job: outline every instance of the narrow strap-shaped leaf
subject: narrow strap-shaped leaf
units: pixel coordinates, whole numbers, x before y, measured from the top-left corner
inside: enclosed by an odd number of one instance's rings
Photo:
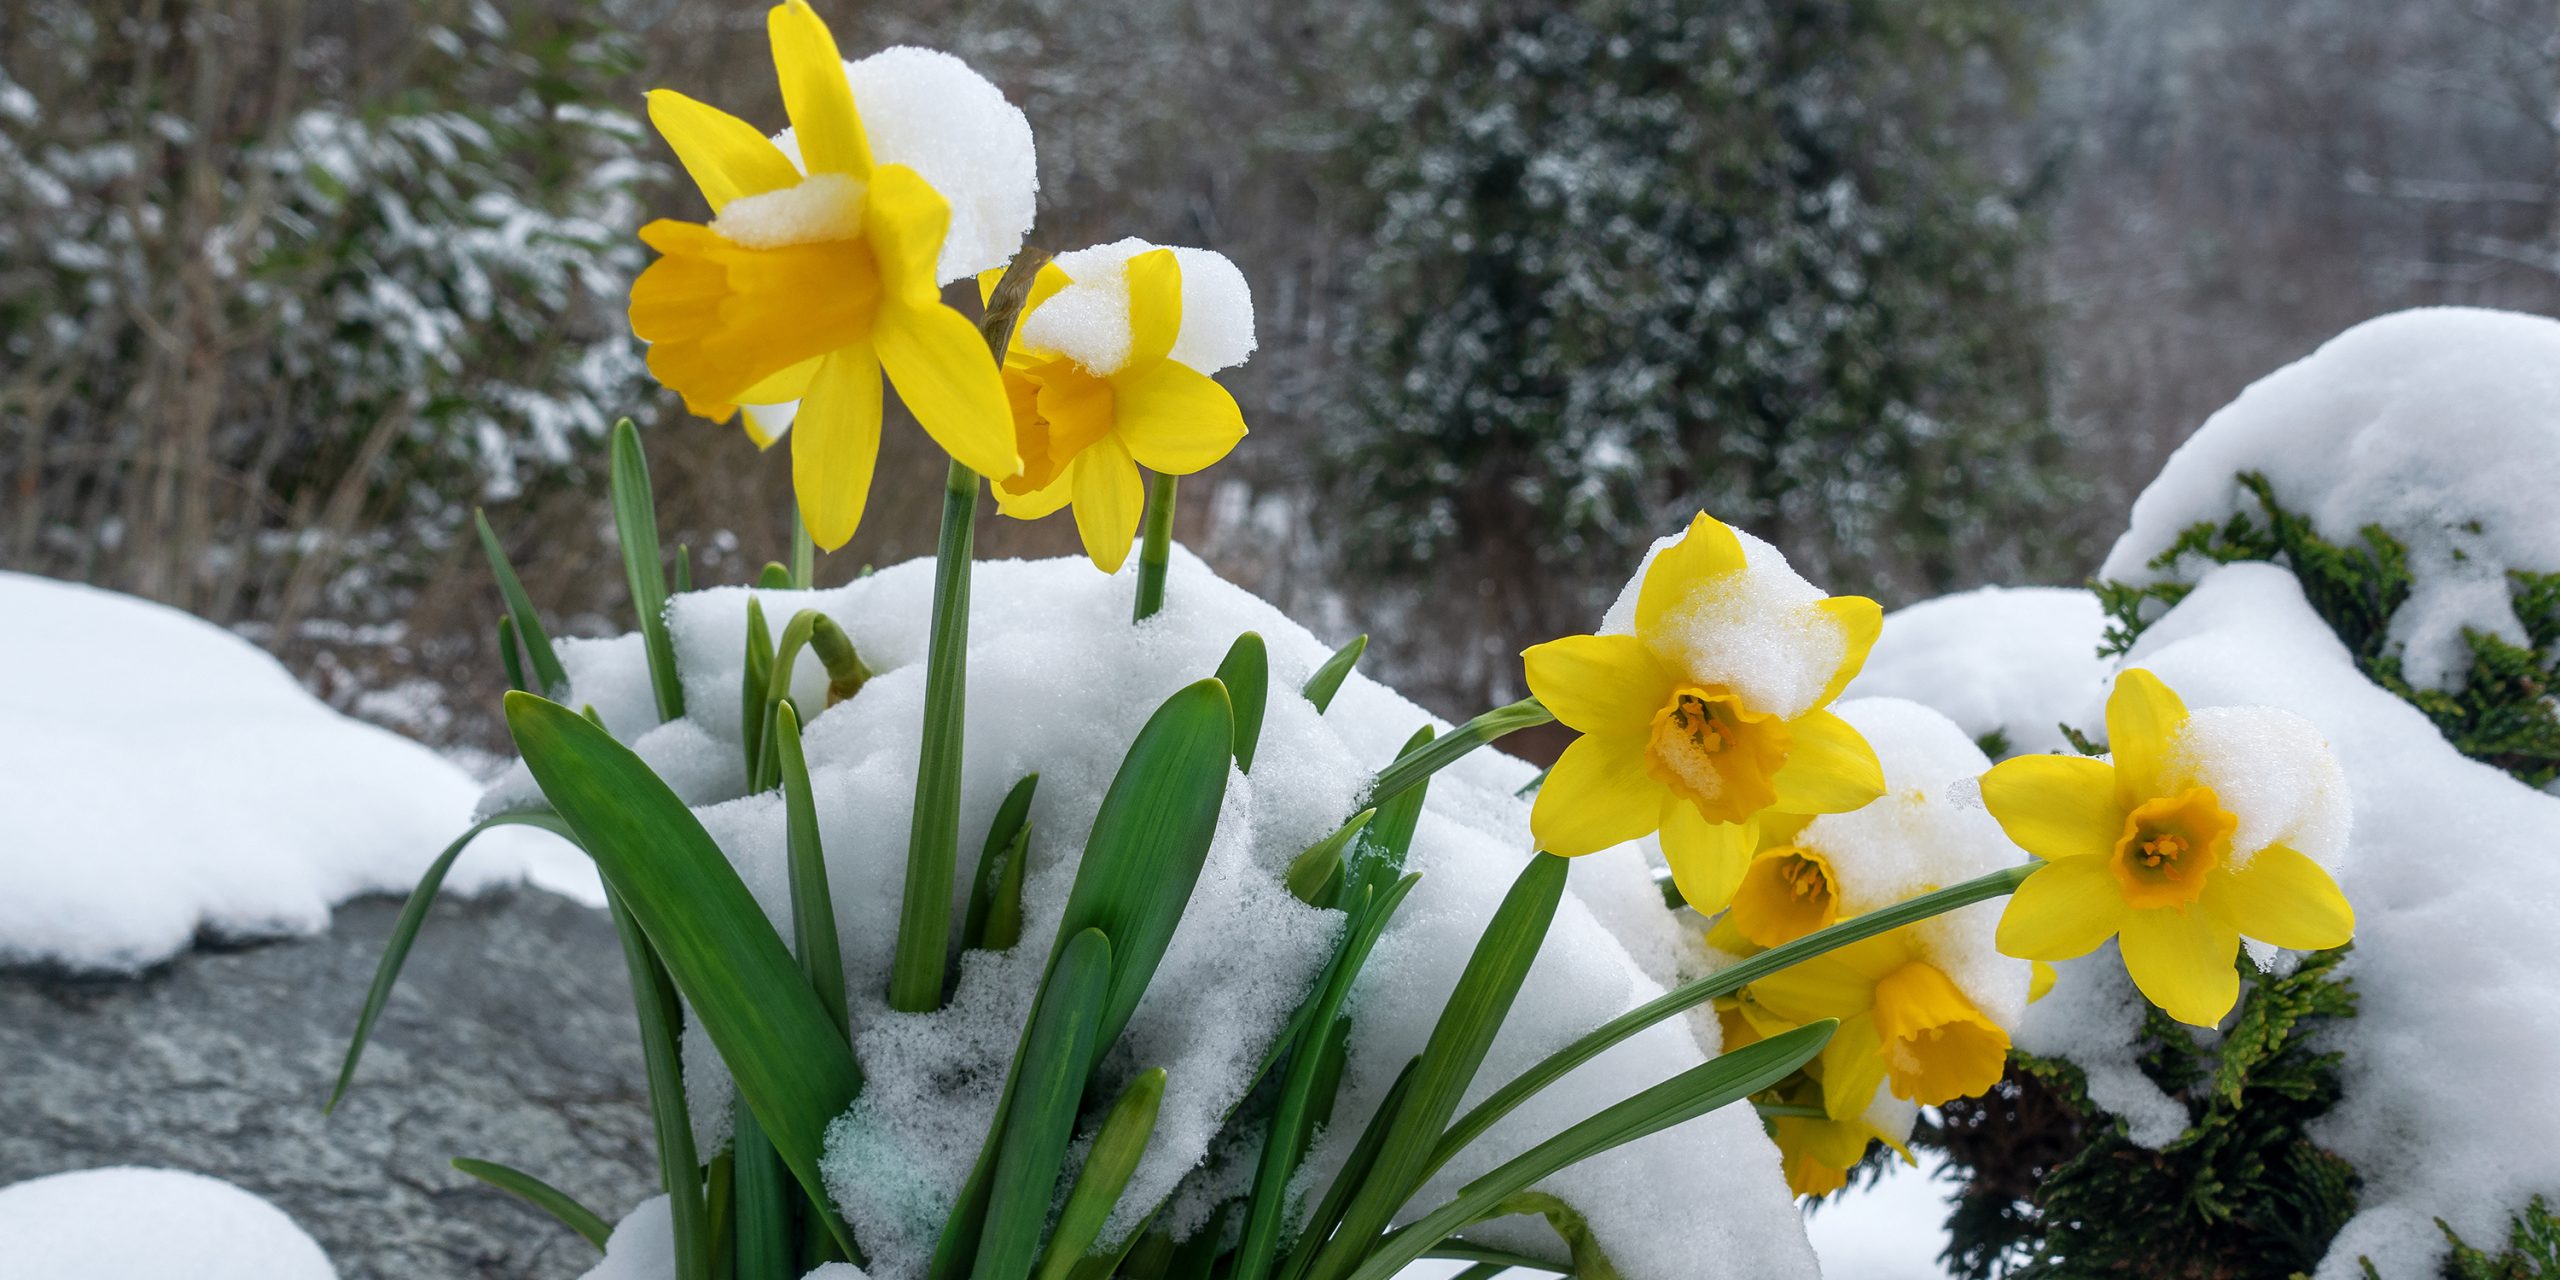
[[[629,418],[618,419],[610,435],[610,495],[620,549],[645,651],[660,721],[676,720],[684,714],[683,695],[670,631],[666,619],[667,585],[654,505],[653,488],[638,431]]]
[[[545,794],[595,860],[607,884],[627,906],[737,1081],[737,1088],[849,1256],[859,1256],[828,1198],[819,1168],[825,1129],[850,1104],[861,1083],[850,1049],[750,893],[690,809],[634,754],[595,726],[556,704],[518,693],[506,698],[506,716],[522,755]]]
[[[1425,1047],[1411,1094],[1400,1111],[1380,1157],[1346,1212],[1338,1236],[1319,1254],[1314,1274],[1320,1277],[1346,1275],[1372,1239],[1384,1231],[1429,1173],[1435,1143],[1471,1085],[1544,940],[1566,885],[1569,862],[1541,852],[1531,858],[1486,926]]]
[[[709,1280],[714,1271],[714,1259],[727,1257],[701,1187],[701,1172],[685,1088],[679,1047],[682,1016],[677,990],[636,919],[608,882],[606,893],[608,909],[623,951],[633,996],[660,1170],[660,1184],[670,1201],[671,1230],[678,1280]]]
[[[797,658],[810,644],[823,614],[813,609],[803,609],[795,613],[773,644],[770,661],[764,675],[762,704],[755,710],[754,721],[760,744],[754,754],[762,772],[751,778],[751,787],[758,792],[780,785],[779,766],[772,751],[779,732],[779,711],[786,706],[797,706],[790,697]]]
[[[1015,1068],[1016,1090],[1005,1114],[983,1232],[971,1274],[974,1280],[1025,1280],[1034,1261],[1090,1071],[1097,1028],[1108,999],[1114,947],[1100,930],[1087,928],[1074,935],[1060,951],[1043,986]]]
[[[975,515],[982,478],[955,459],[948,468],[937,551],[926,664],[925,706],[917,751],[917,776],[888,992],[889,1007],[899,1012],[929,1012],[941,1005],[947,968],[951,900],[956,872],[966,704],[966,675]]]
[[[807,590],[813,586],[815,549],[813,538],[795,502],[792,514],[790,584],[794,589]]]
[[[1250,773],[1264,718],[1268,686],[1268,658],[1266,644],[1258,633],[1246,631],[1236,639],[1214,675],[1228,689],[1234,720],[1234,757],[1240,771]]]
[[[1519,730],[1551,722],[1554,716],[1533,697],[1482,713],[1431,744],[1428,749],[1400,758],[1378,774],[1369,791],[1368,804],[1379,805],[1398,793],[1472,752],[1478,747]]]
[[[672,589],[675,594],[684,594],[693,590],[692,570],[689,544],[679,543],[675,556],[672,581]]]
[[[516,1196],[553,1217],[601,1250],[612,1232],[610,1224],[570,1196],[538,1178],[498,1163],[470,1158],[456,1158],[451,1161],[453,1167],[498,1189]]]
[[[1457,1231],[1496,1214],[1502,1202],[1563,1168],[1709,1112],[1776,1084],[1818,1054],[1837,1026],[1836,1020],[1821,1019],[1700,1064],[1589,1117],[1466,1185],[1448,1202],[1378,1243],[1350,1276],[1352,1280],[1387,1280]]]
[[[1345,1162],[1308,1219],[1297,1244],[1278,1273],[1286,1280],[1297,1280],[1308,1273],[1320,1248],[1333,1236],[1352,1197],[1374,1167],[1399,1110],[1408,1095],[1421,1059],[1418,1055],[1406,1063],[1357,1138]]]
[[[1162,1280],[1171,1273],[1179,1248],[1168,1233],[1161,1231],[1149,1231],[1142,1234],[1126,1254],[1116,1273],[1120,1280]]]
[[[1167,1078],[1163,1068],[1152,1068],[1139,1074],[1123,1091],[1102,1124],[1064,1204],[1037,1271],[1037,1280],[1068,1280],[1100,1236],[1118,1200],[1143,1157],[1155,1125]]]
[[[1352,849],[1346,867],[1347,883],[1386,884],[1401,875],[1412,846],[1428,791],[1427,778],[1390,796],[1375,806],[1376,817],[1363,831]],[[1414,733],[1399,751],[1399,760],[1411,758],[1429,749],[1437,732],[1427,724]]]
[[[719,1280],[733,1280],[735,1245],[736,1206],[736,1185],[734,1151],[725,1148],[702,1169],[703,1197],[706,1207],[703,1230],[712,1269],[709,1273]]]
[[[743,1100],[733,1106],[732,1150],[736,1182],[735,1247],[735,1280],[795,1280],[798,1271],[792,1256],[789,1197],[797,1193],[790,1186],[783,1163]]]
[[[821,1004],[849,1043],[850,1027],[840,936],[797,716],[787,701],[778,708],[779,723],[775,744],[781,785],[785,794],[788,878],[794,926],[794,952]]]
[[[1331,834],[1294,858],[1284,876],[1289,891],[1301,901],[1319,907],[1333,907],[1343,881],[1344,850],[1378,812],[1374,809],[1363,809]]]
[[[1495,1276],[1514,1269],[1538,1272],[1544,1274],[1570,1275],[1562,1271],[1550,1260],[1510,1251],[1471,1244],[1463,1240],[1446,1240],[1421,1255],[1426,1259],[1458,1261],[1493,1267]]]
[[[1567,1249],[1571,1274],[1578,1280],[1623,1280],[1622,1274],[1601,1246],[1583,1214],[1557,1196],[1539,1191],[1523,1191],[1510,1196],[1493,1207],[1491,1217],[1534,1214],[1544,1217]]]
[[[510,690],[529,690],[512,617],[502,612],[497,619],[497,641],[502,665]]]
[[[478,835],[497,826],[516,824],[536,826],[574,841],[566,823],[552,812],[536,809],[500,813],[478,821],[447,846],[424,870],[390,931],[334,1087],[323,1112],[332,1113],[349,1088],[363,1052],[395,986],[406,959],[455,860]]]
[[[1451,1280],[1493,1280],[1509,1269],[1505,1264],[1492,1262],[1480,1262],[1469,1266],[1455,1275]]]
[[[567,678],[530,599],[483,512],[474,509],[475,530],[531,666],[545,696],[556,698],[566,695]]]
[[[792,589],[794,585],[790,568],[778,562],[767,562],[760,571],[755,585],[760,589],[771,590],[785,590]]]
[[[1216,1273],[1216,1261],[1225,1236],[1227,1222],[1236,1210],[1236,1202],[1231,1200],[1220,1206],[1205,1226],[1180,1245],[1166,1274],[1166,1280],[1212,1280]]]
[[[1019,928],[1018,899],[1020,847],[1028,827],[1030,807],[1040,778],[1036,771],[1018,780],[1000,803],[989,828],[975,872],[962,932],[963,949],[1004,950],[1010,947],[1011,939],[1000,946],[990,946],[986,940],[989,919],[996,906],[1001,886],[1009,879],[1017,888],[1011,940],[1018,940]]]
[[[1364,632],[1338,650],[1314,671],[1302,687],[1302,695],[1315,706],[1320,714],[1328,710],[1331,701],[1364,653],[1369,638]]]
[[[747,620],[742,665],[740,731],[746,780],[754,790],[761,775],[766,700],[774,659],[772,637],[759,600],[750,594],[746,609]]]

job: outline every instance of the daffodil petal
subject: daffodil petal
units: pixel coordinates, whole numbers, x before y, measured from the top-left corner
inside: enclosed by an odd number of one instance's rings
[[[1125,266],[1133,347],[1125,371],[1140,371],[1165,360],[1178,336],[1182,321],[1182,295],[1179,263],[1171,249],[1158,248],[1134,256]]]
[[[2133,668],[2119,673],[2104,712],[2119,799],[2128,809],[2146,799],[2169,795],[2181,788],[2168,773],[2173,740],[2188,719],[2188,710],[2176,693],[2148,670]]]
[[[986,477],[1010,477],[1022,469],[1015,447],[1012,413],[997,366],[975,327],[957,311],[938,303],[925,306],[884,308],[873,333],[880,361],[902,400],[931,437],[957,461]]]
[[[1646,739],[1640,734],[1586,734],[1567,747],[1536,794],[1531,817],[1532,833],[1540,849],[1562,856],[1575,856],[1603,850],[1640,837],[1656,829],[1664,788],[1646,770],[1643,759]]]
[[[2312,859],[2286,846],[2276,845],[2261,850],[2237,871],[2209,873],[2203,895],[2204,907],[2242,935],[2293,950],[2318,950],[2341,946],[2353,938],[2355,920],[2353,908],[2328,872]]]
[[[868,176],[873,164],[839,50],[825,23],[804,0],[791,0],[768,11],[768,34],[785,108],[808,173],[844,173],[858,178]]]
[[[1860,1117],[1874,1103],[1876,1092],[1883,1083],[1888,1068],[1879,1031],[1871,1014],[1863,1013],[1843,1020],[1820,1056],[1824,1108],[1834,1120],[1848,1120]]]
[[[1160,359],[1142,371],[1113,377],[1118,436],[1138,463],[1155,472],[1176,475],[1191,475],[1224,458],[1248,431],[1236,402],[1221,384],[1177,362]]]
[[[2103,855],[2056,859],[2030,873],[2014,892],[1999,921],[1995,938],[1999,951],[2014,958],[2051,961],[2074,958],[2094,950],[2122,927],[2129,913],[2113,874]]]
[[[1026,318],[1043,303],[1072,282],[1068,274],[1053,261],[1045,261],[1036,269],[1031,286],[1016,319]],[[1010,264],[978,273],[976,278],[982,307],[992,303],[994,292],[1010,268]]]
[[[1872,599],[1856,596],[1839,596],[1825,598],[1815,606],[1819,611],[1840,625],[1846,637],[1846,647],[1840,663],[1816,705],[1827,705],[1837,699],[1860,671],[1881,631],[1882,607]]]
[[[1635,627],[1637,635],[1652,637],[1667,617],[1688,602],[1700,588],[1711,581],[1743,570],[1746,557],[1731,528],[1700,511],[1679,540],[1654,557],[1639,588]]]
[[[2128,912],[2122,928],[2120,946],[2129,974],[2146,998],[2182,1023],[2211,1028],[2230,1012],[2238,997],[2239,982],[2235,962],[2239,939],[2237,932],[2208,911],[2158,908]]]
[[[796,417],[791,438],[793,480],[803,519],[816,545],[831,552],[852,538],[864,511],[877,456],[883,403],[879,365],[872,351],[856,345],[827,356],[812,379]]]
[[[1146,493],[1135,463],[1117,439],[1107,436],[1078,454],[1068,468],[1072,480],[1075,523],[1088,557],[1103,573],[1116,573],[1126,559],[1143,512]]]
[[[2127,809],[2117,798],[2115,767],[2094,758],[2053,755],[2026,755],[2000,762],[1979,779],[1984,805],[2015,844],[2038,857],[2056,861],[2110,853],[2125,829]]]
[[[900,305],[920,307],[939,303],[938,260],[950,221],[950,202],[912,169],[902,165],[885,165],[873,174],[864,211],[864,235],[872,249],[886,299]]]
[[[1694,805],[1657,785],[1661,846],[1677,887],[1691,908],[1707,915],[1722,911],[1730,902],[1759,843],[1757,822],[1709,823]]]
[[[657,89],[645,95],[649,117],[716,214],[732,199],[793,186],[802,176],[783,153],[755,126],[674,90]]]
[[[768,449],[787,435],[799,402],[795,399],[787,403],[746,404],[739,406],[741,424],[751,441],[760,450]]]
[[[819,357],[789,367],[753,385],[740,396],[742,404],[773,405],[802,398],[826,357]]]
[[[1567,637],[1533,646],[1522,653],[1529,691],[1564,725],[1586,733],[1611,732],[1649,734],[1652,717],[1669,703],[1674,681],[1638,638],[1630,635],[1585,635]]]
[[[1775,808],[1791,814],[1841,813],[1859,809],[1881,796],[1886,789],[1880,763],[1870,745],[1852,725],[1829,711],[1815,710],[1787,723],[1790,740],[1787,756],[1771,781],[1776,793]]]
[[[1836,953],[1812,957],[1751,984],[1752,999],[1771,1014],[1798,1024],[1825,1017],[1847,1019],[1873,1008],[1875,980],[1834,957]]]
[[[1024,493],[1014,493],[1001,484],[992,486],[991,491],[1002,514],[1015,519],[1032,520],[1046,517],[1065,507],[1072,499],[1074,488],[1073,466],[1060,470],[1056,478],[1047,486]]]

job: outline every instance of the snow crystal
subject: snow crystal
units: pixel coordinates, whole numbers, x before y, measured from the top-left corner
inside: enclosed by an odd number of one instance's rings
[[[0,1188],[0,1255],[12,1280],[335,1280],[336,1272],[319,1246],[287,1215],[262,1198],[223,1181],[190,1172],[136,1167],[108,1167],[51,1175]]]
[[[895,46],[844,65],[875,164],[910,167],[950,203],[950,222],[937,266],[938,283],[948,283],[1006,263],[1016,253],[1034,221],[1038,180],[1033,136],[1026,117],[991,83],[953,55],[915,46]],[[794,131],[786,128],[772,139],[797,166],[802,163]]]
[[[1020,335],[1025,346],[1062,353],[1101,377],[1119,371],[1130,358],[1132,338],[1126,268],[1132,258],[1160,247],[1141,239],[1129,239],[1060,254],[1053,261],[1072,281],[1023,320]],[[1173,250],[1181,275],[1182,317],[1170,358],[1205,375],[1242,363],[1254,352],[1256,341],[1250,290],[1240,270],[1223,255],[1204,249],[1177,247]]]
[[[2267,845],[2281,843],[2334,870],[2346,846],[2351,814],[2346,780],[2318,729],[2304,718],[2274,707],[2253,706],[2196,708],[2171,746],[2172,759],[2214,792],[2218,803],[2238,821],[2232,840],[2235,871]]]
[[[1839,623],[1816,607],[1826,594],[1796,573],[1779,550],[1748,532],[1734,529],[1746,559],[1739,577],[1698,594],[1665,619],[1669,648],[1656,644],[1657,651],[1696,682],[1730,688],[1764,713],[1790,720],[1814,708],[1847,653],[1847,636]],[[1600,634],[1632,634],[1640,585],[1654,558],[1684,535],[1676,534],[1657,540],[1602,620]]]
[[[2309,356],[2260,380],[2212,417],[2178,450],[2134,505],[2130,527],[2108,555],[2100,576],[2127,583],[2194,579],[2195,557],[2161,572],[2147,566],[2192,525],[2258,509],[2235,475],[2263,472],[2280,504],[2310,519],[2324,539],[2356,544],[2367,525],[2378,525],[2407,545],[2412,591],[2390,622],[2389,638],[2405,648],[2404,673],[2420,688],[2448,688],[2468,667],[2464,628],[2524,642],[2506,587],[2509,570],[2560,571],[2560,523],[2550,519],[2549,496],[2560,489],[2560,321],[2515,313],[2434,307],[2386,315],[2349,329]]]
[[[2061,752],[2071,749],[2057,726],[2066,722],[2095,731],[2095,719],[2083,717],[2103,697],[2113,666],[2097,653],[2106,626],[2103,611],[2093,593],[2076,588],[1988,587],[1924,601],[1887,614],[1876,644],[1845,697],[1887,696],[1911,699],[1943,712],[1978,742],[1998,733],[2011,753]]]
[[[831,240],[857,239],[862,231],[865,185],[848,175],[831,173],[808,177],[790,187],[734,198],[713,219],[712,229],[730,241],[749,248],[766,249]]]
[[[204,932],[231,938],[291,936],[324,930],[334,904],[363,893],[405,893],[432,859],[469,824],[478,787],[462,770],[411,740],[339,715],[304,691],[278,662],[238,637],[176,610],[85,586],[2,572],[0,579],[0,771],[0,811],[8,815],[0,849],[0,963],[54,963],[77,969],[131,971],[168,959]],[[447,888],[466,893],[525,880],[600,903],[591,867],[572,846],[527,827],[487,832],[454,866]]]
[[[639,1202],[614,1228],[607,1240],[603,1259],[583,1275],[582,1280],[672,1280],[676,1272],[672,1217],[667,1195],[661,1194]]]

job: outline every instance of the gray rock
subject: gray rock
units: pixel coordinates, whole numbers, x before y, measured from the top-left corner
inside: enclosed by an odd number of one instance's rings
[[[655,1188],[643,1070],[619,946],[606,915],[534,890],[441,902],[429,919],[347,1099],[332,1117],[320,1112],[399,903],[375,898],[340,907],[332,932],[316,938],[233,950],[198,949],[141,978],[114,980],[0,971],[0,1185],[60,1171],[123,1164],[175,1167],[223,1178],[272,1201],[319,1241],[346,1280],[575,1277],[595,1262],[595,1250],[545,1215],[450,1168],[455,1155],[495,1160],[545,1179],[612,1221]]]

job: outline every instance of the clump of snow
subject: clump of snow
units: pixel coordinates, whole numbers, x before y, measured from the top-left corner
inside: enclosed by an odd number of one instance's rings
[[[844,66],[875,164],[910,167],[950,203],[950,222],[937,264],[938,283],[947,283],[1008,262],[1034,222],[1038,184],[1034,139],[1026,117],[994,85],[951,54],[913,46],[894,46]],[[796,165],[803,165],[794,130],[785,128],[772,139]]]
[[[1987,587],[1927,600],[1886,614],[1879,638],[1845,696],[1892,696],[1920,702],[1945,714],[1978,742],[1998,733],[2012,754],[2069,751],[2059,724],[2095,729],[2095,721],[2082,718],[2104,695],[2114,665],[2097,654],[2107,622],[2095,595],[2079,588]]]
[[[1730,688],[1761,713],[1790,720],[1814,709],[1847,653],[1848,635],[1837,621],[1816,607],[1826,594],[1794,571],[1779,550],[1746,531],[1733,530],[1745,554],[1745,569],[1700,591],[1664,620],[1668,641],[1652,637],[1657,654],[1696,682]],[[1657,540],[1602,620],[1600,634],[1632,634],[1640,585],[1656,557],[1684,536],[1676,534]]]
[[[823,1264],[807,1273],[802,1280],[868,1280],[867,1273],[850,1263],[840,1261]]]
[[[1080,558],[975,565],[958,881],[969,884],[992,812],[1017,779],[1036,770],[1022,943],[1007,953],[967,953],[951,1003],[936,1014],[893,1014],[883,999],[897,923],[921,721],[932,564],[910,561],[829,591],[755,591],[776,632],[798,607],[818,607],[841,624],[876,675],[854,698],[824,711],[823,678],[804,657],[793,688],[811,714],[804,737],[848,973],[865,1092],[830,1131],[825,1174],[882,1280],[917,1276],[987,1128],[1099,800],[1138,729],[1169,693],[1212,672],[1238,633],[1259,631],[1270,653],[1269,699],[1253,773],[1232,772],[1207,865],[1161,969],[1092,1090],[1106,1100],[1139,1070],[1168,1071],[1157,1129],[1110,1230],[1123,1232],[1163,1200],[1166,1226],[1197,1227],[1218,1195],[1250,1182],[1251,1157],[1219,1132],[1269,1046],[1338,942],[1343,916],[1299,904],[1280,879],[1289,861],[1362,805],[1368,780],[1431,715],[1356,671],[1323,715],[1294,693],[1332,646],[1177,550],[1163,613],[1141,625],[1127,621],[1134,569],[1103,578]],[[1520,790],[1535,770],[1498,751],[1478,751],[1433,778],[1409,865],[1423,874],[1354,995],[1357,1022],[1340,1116],[1365,1118],[1403,1061],[1420,1047],[1478,934],[1532,849]],[[1735,1107],[1559,1175],[1548,1188],[1583,1212],[1631,1280],[1674,1280],[1713,1255],[1754,1276],[1811,1275],[1812,1262],[1771,1146],[1749,1111]],[[1482,1094],[1574,1036],[1665,989],[1684,943],[1643,862],[1631,852],[1578,860],[1551,938],[1477,1087]],[[1533,1141],[1705,1058],[1695,1021],[1673,1021],[1587,1065],[1494,1131],[1416,1202],[1416,1209]],[[746,588],[685,593],[669,609],[690,715],[644,735],[642,745],[682,728],[693,748],[736,758]],[[779,928],[789,920],[782,809],[777,794],[741,795],[732,765],[718,765],[720,786],[687,798]],[[688,1036],[688,1085],[708,1152],[723,1138],[730,1087],[704,1039]],[[576,675],[575,697],[620,702],[645,689],[645,657],[637,647],[602,649]],[[1543,1225],[1507,1223],[1484,1233],[1551,1255]],[[1312,1167],[1338,1167],[1357,1124],[1327,1133]]]
[[[2232,841],[2234,871],[2269,844],[2284,844],[2334,871],[2345,850],[2352,817],[2346,780],[2319,729],[2306,719],[2275,707],[2253,705],[2197,708],[2171,745],[2172,766],[2188,768],[2237,822]]]
[[[1099,377],[1120,371],[1131,357],[1132,335],[1127,269],[1130,259],[1160,247],[1135,237],[1060,254],[1052,260],[1072,281],[1024,318],[1019,333],[1025,346],[1064,354]],[[1205,375],[1245,362],[1256,347],[1251,292],[1240,270],[1223,255],[1202,248],[1173,248],[1181,279],[1181,323],[1169,358]]]
[[[406,893],[433,858],[469,825],[478,785],[459,768],[416,742],[340,715],[307,693],[275,660],[240,638],[177,610],[100,589],[0,572],[0,798],[8,817],[0,843],[0,963],[54,964],[80,970],[133,971],[169,958],[202,934],[238,939],[300,935],[324,930],[334,904],[367,892]],[[455,865],[447,887],[465,893],[526,880],[588,901],[601,902],[591,866],[572,846],[528,827],[489,831]]]
[[[2012,1043],[2018,1050],[2039,1056],[2067,1058],[2083,1070],[2090,1101],[2126,1122],[2128,1138],[2138,1145],[2157,1150],[2180,1136],[2191,1122],[2186,1107],[2159,1088],[2139,1067],[2147,1003],[2126,972],[2114,939],[2087,956],[2057,963],[2055,986],[2029,1007],[2023,1021],[2012,1028]]]
[[[111,1167],[56,1174],[0,1188],[0,1270],[14,1280],[336,1280],[336,1271],[322,1250],[291,1218],[264,1199],[221,1180],[185,1171],[132,1167]]]
[[[671,1210],[667,1196],[663,1194],[642,1201],[615,1226],[607,1240],[603,1259],[583,1275],[582,1280],[670,1280],[677,1273]]]
[[[865,184],[845,174],[829,173],[808,177],[793,186],[733,198],[712,221],[712,229],[730,241],[749,248],[766,249],[831,240],[853,239],[861,235]]]
[[[2406,545],[2413,590],[2390,622],[2389,639],[2403,648],[2405,676],[2421,688],[2448,688],[2468,668],[2465,628],[2525,643],[2509,594],[2509,570],[2560,571],[2560,522],[2550,518],[2550,494],[2560,491],[2560,321],[2520,313],[2432,307],[2387,315],[2349,329],[2309,356],[2260,380],[2212,417],[2178,450],[2134,505],[2130,527],[2107,556],[2100,576],[2135,585],[2169,577],[2190,582],[2204,566],[2185,562],[2155,571],[2148,565],[2192,525],[2258,509],[2234,476],[2260,471],[2280,504],[2306,517],[2332,543],[2357,544],[2365,527],[2377,524]]]

